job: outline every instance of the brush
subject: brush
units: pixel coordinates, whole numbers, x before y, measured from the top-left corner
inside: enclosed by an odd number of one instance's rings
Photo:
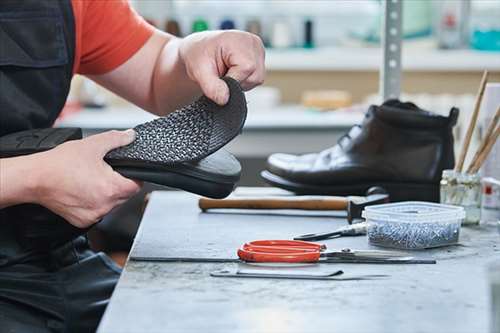
[[[482,79],[479,88],[478,93],[476,97],[474,109],[469,125],[468,129],[465,136],[461,152],[457,163],[455,167],[455,172],[461,172],[462,170],[465,159],[470,143],[473,132],[476,125],[477,120],[482,100],[484,93],[485,87],[488,80],[488,71],[484,71]]]

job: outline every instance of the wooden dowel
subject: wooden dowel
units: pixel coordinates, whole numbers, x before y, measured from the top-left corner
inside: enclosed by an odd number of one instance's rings
[[[271,209],[289,209],[312,210],[345,210],[348,205],[348,199],[345,197],[323,196],[285,196],[281,197],[249,197],[220,199],[200,198],[199,201],[199,208],[204,211],[210,209]]]
[[[485,148],[487,144],[489,139],[493,133],[497,125],[500,118],[500,107],[499,105],[494,116],[488,127],[487,131],[486,131],[482,141],[473,158],[467,170],[468,174],[469,173],[477,162],[478,159],[480,155]]]
[[[484,71],[483,75],[476,98],[473,113],[469,125],[462,147],[462,149],[457,163],[454,171],[461,172],[463,167],[463,166],[467,153],[473,132],[476,125],[477,120],[485,88],[488,78],[488,71]]]
[[[488,156],[489,153],[495,144],[497,140],[500,135],[500,126],[498,126],[489,140],[484,150],[480,155],[476,163],[473,168],[472,167],[471,173],[476,173],[481,167],[484,162]]]

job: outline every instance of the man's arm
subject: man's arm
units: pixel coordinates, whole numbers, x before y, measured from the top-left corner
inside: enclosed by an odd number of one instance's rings
[[[32,155],[17,157],[0,159],[0,209],[6,207],[17,204],[34,202],[36,195],[36,185],[38,182],[37,177],[33,170],[37,168],[37,164]]]
[[[135,132],[129,130],[123,132],[111,131],[64,143],[49,151],[18,157],[0,159],[0,208],[26,203],[35,203],[44,206],[67,220],[72,225],[83,228],[88,227],[96,222],[112,209],[139,191],[141,183],[123,177],[117,173],[107,164],[103,160],[104,155],[111,150],[131,143],[135,137]]]
[[[146,42],[142,48],[123,64],[108,73],[100,75],[89,75],[90,78],[126,99],[142,108],[158,115],[164,115],[194,100],[203,93],[219,104],[225,104],[230,95],[225,83],[219,78],[225,75],[229,75],[239,81],[244,90],[248,90],[262,83],[265,75],[264,62],[264,48],[259,37],[245,32],[237,31],[219,31],[205,32],[193,34],[183,39],[176,38],[168,34],[156,30],[150,39]]]

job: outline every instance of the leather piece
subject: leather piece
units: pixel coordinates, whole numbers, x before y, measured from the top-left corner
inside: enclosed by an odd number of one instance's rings
[[[439,182],[442,170],[454,167],[454,160],[452,128],[456,121],[459,112],[454,108],[448,117],[439,116],[420,109],[412,104],[391,100],[380,106],[370,106],[361,127],[355,127],[333,147],[317,153],[301,155],[281,154],[274,154],[269,157],[267,163],[267,172],[282,179],[296,184],[297,188],[310,186],[325,187],[325,194],[334,194],[332,187],[383,182],[422,184],[435,184]],[[280,186],[279,182],[273,181],[265,178],[275,186]],[[310,193],[306,190],[300,194]],[[289,187],[283,187],[289,190],[294,190]]]

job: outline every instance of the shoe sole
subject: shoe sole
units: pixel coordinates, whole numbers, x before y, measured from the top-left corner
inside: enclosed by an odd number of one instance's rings
[[[137,134],[135,141],[129,145],[115,149],[108,153],[104,159],[108,162],[123,162],[128,161],[171,165],[200,160],[220,149],[237,136],[242,130],[247,114],[247,108],[245,96],[238,82],[230,77],[223,78],[229,87],[230,95],[228,103],[222,107],[204,96],[193,103],[178,110],[164,117],[139,125],[134,128]]]
[[[229,195],[233,190],[237,182],[240,178],[241,170],[241,166],[237,159],[223,148],[199,161],[182,163],[174,166],[149,164],[139,163],[135,165],[129,163],[123,164],[112,164],[113,169],[125,177],[149,182],[182,190],[211,198],[220,199]]]
[[[383,187],[389,194],[391,202],[408,201],[424,201],[439,202],[439,184],[428,184],[402,183],[375,181],[371,182],[336,186],[326,185],[325,186],[304,184],[290,181],[265,170],[261,172],[261,177],[270,185],[285,189],[301,195],[333,195],[344,196],[355,195],[364,196],[369,188],[375,186]]]

